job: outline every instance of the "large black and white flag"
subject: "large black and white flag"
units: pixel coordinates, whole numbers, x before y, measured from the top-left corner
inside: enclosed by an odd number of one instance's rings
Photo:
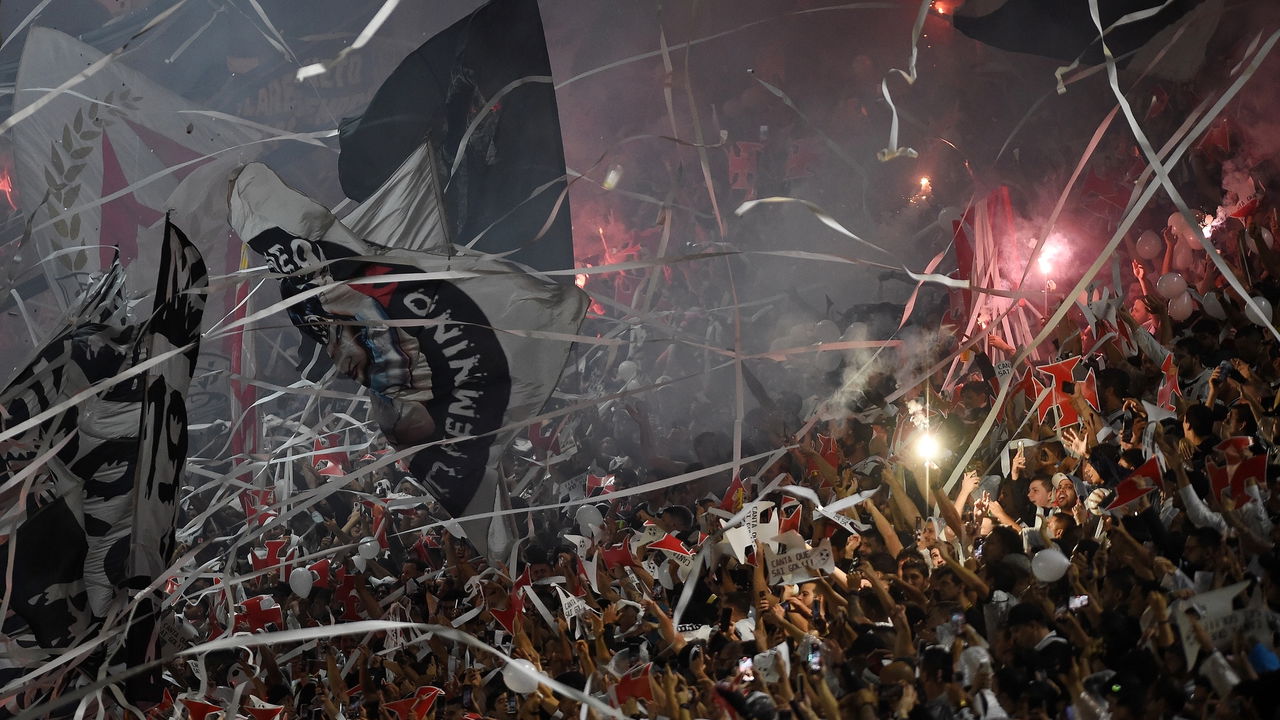
[[[371,390],[379,425],[394,447],[432,445],[414,454],[409,468],[453,517],[492,512],[499,497],[498,480],[492,468],[521,421],[535,417],[555,387],[571,347],[564,335],[575,333],[585,313],[587,298],[580,289],[525,272],[511,263],[487,257],[402,250],[394,238],[383,238],[392,248],[359,238],[326,208],[286,186],[269,168],[251,163],[236,177],[230,200],[231,223],[237,234],[281,276],[282,297],[296,300],[287,310],[295,325],[325,349],[339,371]],[[472,543],[485,552],[489,523],[464,524]],[[422,231],[403,222],[381,223],[366,216],[362,222],[371,227]],[[441,214],[427,202],[417,223],[441,222]],[[406,171],[395,177],[423,177]]]
[[[135,590],[144,587],[169,567],[176,517],[176,490],[186,459],[185,392],[195,366],[207,278],[199,253],[176,227],[166,221],[164,240],[158,254],[161,271],[151,315],[130,323],[123,293],[124,274],[117,260],[89,289],[55,335],[0,394],[0,404],[8,410],[0,452],[6,481],[28,472],[30,487],[0,517],[0,531],[10,548],[0,555],[0,589],[15,614],[5,622],[4,635],[32,638],[31,648],[65,648],[92,632]],[[127,653],[133,663],[145,661],[154,619],[144,607],[131,615]],[[13,557],[12,586],[5,584],[7,558]],[[147,360],[153,365],[126,378],[121,376]]]

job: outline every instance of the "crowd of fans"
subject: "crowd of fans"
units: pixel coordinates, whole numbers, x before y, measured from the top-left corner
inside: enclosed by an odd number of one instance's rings
[[[856,390],[807,399],[787,380],[787,364],[742,363],[745,413],[711,386],[692,392],[670,378],[697,374],[705,359],[678,342],[618,363],[601,354],[578,369],[621,398],[538,428],[515,444],[501,470],[515,488],[514,547],[503,561],[478,556],[396,464],[349,479],[380,454],[336,451],[298,461],[295,492],[345,481],[345,487],[286,524],[255,516],[263,501],[210,513],[193,564],[221,552],[217,539],[266,521],[261,550],[225,570],[251,579],[230,590],[205,580],[183,587],[174,620],[187,644],[232,632],[324,627],[370,618],[454,627],[521,662],[514,663],[442,633],[390,630],[211,653],[170,663],[164,676],[174,708],[240,705],[240,712],[320,720],[602,717],[588,696],[631,717],[833,720],[840,718],[1249,718],[1273,716],[1280,705],[1274,612],[1280,605],[1274,454],[1280,405],[1280,345],[1210,262],[1182,268],[1198,294],[1218,293],[1179,321],[1149,281],[1177,267],[1173,235],[1161,268],[1130,249],[1134,278],[1113,325],[1064,323],[1040,357],[1079,362],[1058,374],[1017,370],[999,407],[1000,367],[1016,350],[994,335],[925,378],[907,372],[956,353],[959,331],[943,326],[924,361],[884,352],[865,368],[823,376],[840,389],[857,376]],[[1280,236],[1273,214],[1261,211],[1216,229],[1214,240],[1251,294],[1280,303],[1280,267],[1261,230]],[[672,322],[684,332],[710,337],[714,313],[687,313]]]

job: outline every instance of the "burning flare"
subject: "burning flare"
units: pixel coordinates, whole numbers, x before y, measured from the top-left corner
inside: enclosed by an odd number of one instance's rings
[[[12,180],[9,170],[6,168],[0,171],[0,192],[4,195],[5,199],[12,210],[16,211],[18,209],[12,198],[13,191]]]

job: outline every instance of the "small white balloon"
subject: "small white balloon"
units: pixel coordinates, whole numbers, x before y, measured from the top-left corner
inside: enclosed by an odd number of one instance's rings
[[[1210,317],[1219,320],[1225,320],[1227,316],[1225,310],[1222,306],[1217,292],[1211,292],[1204,296],[1202,305],[1205,313]]]
[[[1195,302],[1188,292],[1185,292],[1169,301],[1168,312],[1171,318],[1179,322],[1187,320],[1191,315],[1195,308]]]
[[[1039,551],[1032,559],[1032,568],[1034,576],[1041,582],[1048,583],[1055,582],[1063,577],[1072,563],[1059,549],[1049,548]]]
[[[1261,317],[1253,308],[1253,306],[1246,304],[1246,315],[1251,322],[1264,327],[1267,323],[1272,321],[1274,314],[1271,303],[1264,297],[1260,296],[1252,298],[1254,304],[1258,307],[1262,314]]]
[[[1160,237],[1153,230],[1146,230],[1139,237],[1137,243],[1137,252],[1140,257],[1144,259],[1151,260],[1159,256],[1163,252],[1164,245]]]
[[[372,537],[365,537],[360,543],[358,547],[359,556],[367,560],[370,560],[377,556],[380,550],[380,545],[377,540]]]
[[[604,519],[599,509],[594,504],[585,504],[579,506],[575,514],[575,520],[580,527],[595,527],[603,523]]]
[[[1274,238],[1271,232],[1266,227],[1258,227],[1258,230],[1266,247],[1270,249],[1274,249]],[[1244,242],[1248,251],[1252,253],[1257,253],[1258,249],[1252,233],[1246,233]]]
[[[1186,292],[1187,284],[1185,280],[1180,273],[1174,272],[1170,272],[1158,279],[1156,288],[1159,295],[1167,300],[1173,300]]]
[[[623,382],[628,382],[636,377],[638,373],[638,367],[635,362],[628,360],[623,360],[618,366],[616,373],[616,380]]]
[[[1175,212],[1169,217],[1168,225],[1180,239],[1182,239],[1186,246],[1193,249],[1202,247],[1199,241],[1202,230],[1197,227],[1193,227],[1180,212]]]
[[[313,582],[313,578],[312,571],[308,568],[303,568],[294,568],[290,573],[288,580],[289,585],[292,591],[301,598],[307,598],[312,590]]]
[[[517,658],[509,661],[502,671],[502,678],[507,688],[511,691],[522,695],[534,692],[539,684],[539,679],[535,668],[532,663],[527,660]]]
[[[361,573],[365,572],[367,565],[367,560],[358,554],[351,557],[352,562],[357,571]]]
[[[833,321],[829,320],[823,320],[815,324],[814,331],[818,341],[823,343],[834,342],[839,338],[841,334],[839,329]]]

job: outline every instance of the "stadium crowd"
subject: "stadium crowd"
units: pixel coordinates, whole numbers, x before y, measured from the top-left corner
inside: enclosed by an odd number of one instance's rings
[[[1280,401],[1280,343],[1210,262],[1179,263],[1177,228],[1165,231],[1162,253],[1128,243],[1133,277],[1111,320],[1068,318],[1000,398],[1005,368],[1018,350],[994,334],[961,353],[962,330],[923,310],[912,321],[932,342],[885,349],[859,368],[823,375],[833,390],[807,399],[788,379],[789,361],[742,363],[744,414],[710,385],[691,393],[670,378],[698,374],[704,358],[677,342],[621,360],[599,353],[583,374],[614,400],[536,428],[514,445],[502,470],[514,488],[514,543],[503,563],[479,556],[395,464],[349,479],[381,454],[337,450],[296,461],[296,492],[334,482],[346,485],[288,523],[272,521],[270,492],[209,513],[192,563],[219,556],[238,527],[263,527],[261,547],[225,571],[250,578],[228,594],[207,578],[183,587],[172,618],[179,644],[242,632],[304,629],[378,618],[456,628],[515,659],[511,662],[449,636],[402,627],[184,657],[165,668],[169,700],[153,713],[186,706],[192,717],[235,702],[244,714],[320,720],[603,717],[587,696],[630,717],[772,719],[949,718],[1264,718],[1280,709],[1275,611],[1280,605],[1275,457]],[[1257,208],[1215,230],[1214,241],[1253,297],[1280,303],[1274,214]],[[1150,280],[1177,271],[1201,300],[1185,315]],[[711,337],[716,315],[688,312],[678,319],[684,332]],[[716,298],[688,298],[707,308]]]

